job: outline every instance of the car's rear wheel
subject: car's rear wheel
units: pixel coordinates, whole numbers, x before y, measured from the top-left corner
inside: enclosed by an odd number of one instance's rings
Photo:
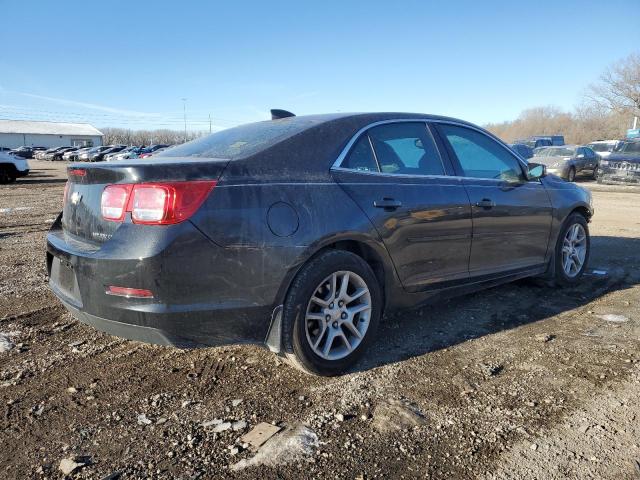
[[[570,182],[574,182],[575,180],[576,175],[576,171],[574,167],[571,167],[568,173],[567,180]]]
[[[306,372],[321,375],[336,375],[348,370],[363,353],[374,338],[382,311],[382,295],[380,286],[372,268],[360,257],[347,251],[327,251],[317,256],[304,266],[295,278],[285,302],[283,314],[283,331],[285,343],[285,355],[290,363]]]
[[[584,273],[588,262],[590,251],[590,239],[587,221],[584,216],[578,213],[573,213],[567,219],[564,224],[557,241],[555,252],[555,278],[556,282],[562,285],[572,285],[578,282]]]
[[[11,183],[15,181],[16,179],[16,173],[14,168],[9,167],[0,165],[0,184]]]

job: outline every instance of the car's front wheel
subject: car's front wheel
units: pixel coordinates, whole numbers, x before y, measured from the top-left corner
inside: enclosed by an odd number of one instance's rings
[[[555,278],[556,282],[562,285],[572,285],[578,282],[584,273],[588,262],[590,251],[590,238],[587,221],[584,216],[578,213],[573,213],[566,220],[563,226],[557,241],[555,252]]]
[[[576,177],[576,171],[575,167],[570,167],[567,177],[567,180],[570,182],[574,182]]]
[[[364,352],[373,339],[382,314],[382,291],[372,268],[360,257],[347,251],[327,251],[314,258],[301,269],[290,288],[283,310],[283,331],[285,343],[285,357],[295,366],[309,373],[321,375],[336,375],[348,370]]]

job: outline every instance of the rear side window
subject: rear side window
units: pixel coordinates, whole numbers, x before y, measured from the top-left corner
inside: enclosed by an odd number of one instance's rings
[[[466,177],[489,179],[500,179],[509,181],[524,180],[522,169],[516,157],[500,144],[488,136],[475,130],[469,128],[446,124],[441,124],[440,128],[453,150]]]
[[[382,125],[372,128],[368,131],[380,169],[383,173],[417,175],[444,175],[444,169],[440,156],[433,139],[425,123],[401,122]]]
[[[361,171],[374,172],[378,172],[378,167],[371,148],[368,135],[364,133],[355,144],[348,155],[342,163],[340,167]]]

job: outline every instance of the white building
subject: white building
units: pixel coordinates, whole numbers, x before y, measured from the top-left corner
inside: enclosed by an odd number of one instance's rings
[[[16,148],[22,146],[39,146],[48,148],[62,146],[99,146],[103,144],[103,134],[93,126],[83,123],[70,123],[14,120],[0,120],[0,147]]]

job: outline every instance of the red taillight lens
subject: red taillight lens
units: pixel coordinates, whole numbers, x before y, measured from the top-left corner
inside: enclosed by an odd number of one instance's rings
[[[121,221],[124,219],[127,203],[133,185],[108,185],[102,193],[101,202],[101,210],[103,218],[112,221]]]
[[[106,294],[110,295],[127,297],[128,298],[153,298],[153,293],[149,290],[124,287],[114,286],[109,286],[106,290]]]
[[[122,221],[126,212],[131,212],[133,222],[138,224],[161,225],[180,223],[193,215],[216,185],[217,181],[188,181],[183,182],[113,185],[107,186],[103,192],[102,199],[102,215],[106,220]]]
[[[162,222],[166,217],[169,211],[169,204],[175,196],[173,191],[169,187],[161,185],[136,185],[133,190],[133,196],[131,212],[133,221],[137,223],[155,223]]]

